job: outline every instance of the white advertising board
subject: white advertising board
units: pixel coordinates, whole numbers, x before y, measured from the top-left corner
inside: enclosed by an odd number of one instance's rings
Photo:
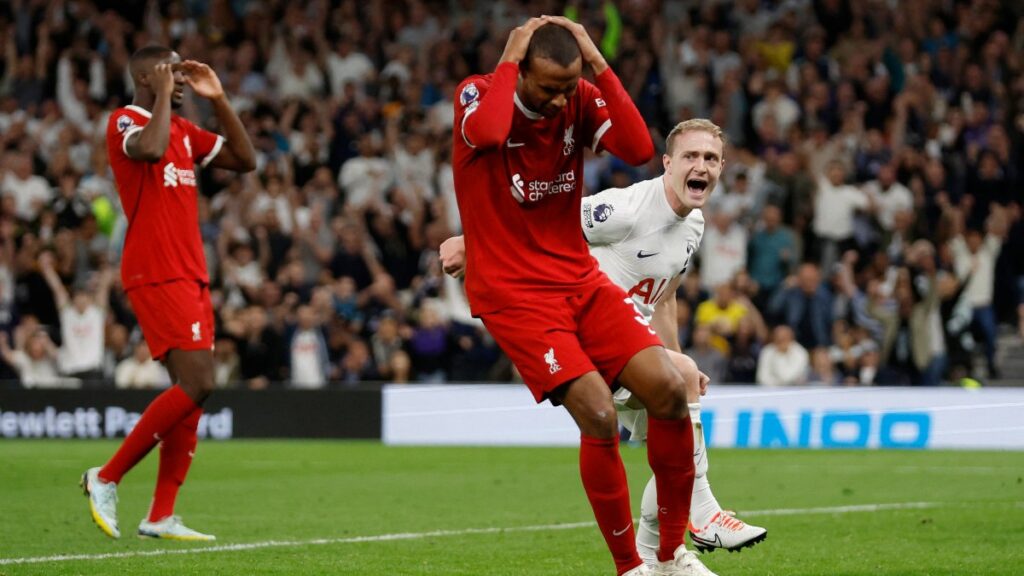
[[[958,388],[801,388],[765,389],[754,386],[714,385],[702,400],[702,419],[709,444],[716,447],[767,448],[879,448],[922,449],[939,448],[1024,450],[1024,388],[997,388],[970,390]],[[480,385],[386,386],[383,393],[383,441],[388,444],[455,445],[578,445],[579,432],[565,410],[546,403],[536,405],[526,387],[520,384],[484,384]]]

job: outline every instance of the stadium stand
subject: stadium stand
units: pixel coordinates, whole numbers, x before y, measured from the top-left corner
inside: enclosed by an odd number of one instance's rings
[[[132,100],[126,62],[132,51],[151,43],[166,44],[215,68],[258,147],[258,170],[243,177],[216,170],[202,171],[200,210],[217,314],[217,385],[252,388],[344,386],[361,381],[508,381],[512,368],[469,312],[456,280],[443,277],[436,254],[440,241],[460,231],[450,166],[454,83],[469,74],[493,71],[509,29],[534,14],[562,13],[585,22],[643,114],[659,147],[677,120],[708,116],[727,131],[726,174],[709,207],[702,260],[678,292],[681,342],[727,382],[776,384],[923,385],[973,378],[1010,382],[1024,370],[1024,223],[1021,213],[1024,128],[1024,4],[991,0],[581,1],[389,1],[181,0],[177,1],[13,0],[0,6],[0,345],[3,387],[165,386],[168,378],[151,362],[116,273],[125,224],[106,158],[103,132],[109,111]],[[584,182],[589,193],[650,177],[660,170],[660,158],[638,171],[609,156],[590,156]],[[58,308],[51,272],[97,324],[103,358],[90,358]],[[800,357],[808,366],[784,377],[757,365],[763,349],[773,358]],[[191,98],[183,113],[201,124],[214,119],[202,99]],[[112,280],[109,303],[96,301]]]

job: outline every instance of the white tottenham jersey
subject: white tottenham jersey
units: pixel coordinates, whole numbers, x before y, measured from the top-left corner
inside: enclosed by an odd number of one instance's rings
[[[609,189],[583,199],[581,206],[581,225],[592,255],[598,260],[600,268],[616,284],[625,290],[634,300],[639,310],[649,321],[652,317],[655,305],[662,297],[673,279],[685,271],[698,248],[704,231],[704,216],[698,208],[684,218],[679,217],[668,203],[663,178],[659,177],[642,181],[626,188]]]

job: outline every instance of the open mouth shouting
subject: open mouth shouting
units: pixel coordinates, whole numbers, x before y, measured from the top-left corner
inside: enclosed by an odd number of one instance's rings
[[[694,177],[686,180],[686,186],[688,194],[692,197],[699,198],[703,198],[708,186],[708,181],[705,179]]]

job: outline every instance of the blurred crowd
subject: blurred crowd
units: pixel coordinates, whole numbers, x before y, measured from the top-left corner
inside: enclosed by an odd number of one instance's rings
[[[539,1],[409,0],[180,0],[176,1],[10,0],[0,5],[0,373],[4,386],[166,386],[168,375],[150,356],[119,282],[118,263],[126,226],[105,154],[105,129],[109,111],[131,102],[130,53],[147,44],[164,44],[213,66],[250,133],[258,155],[258,170],[243,177],[213,169],[200,172],[200,215],[217,317],[216,376],[219,386],[320,388],[369,381],[510,381],[515,372],[468,308],[458,282],[442,275],[437,257],[439,242],[461,231],[450,165],[454,87],[465,76],[494,70],[509,30],[534,14],[565,14],[585,24],[645,117],[659,150],[670,127],[688,117],[708,117],[724,128],[728,138],[725,173],[704,214],[708,224],[699,256],[678,293],[680,342],[714,381],[780,386],[800,383],[932,385],[964,377],[998,378],[997,337],[1001,330],[1024,332],[1024,221],[1021,216],[1024,121],[1024,21],[1021,4],[991,0],[621,0]],[[584,175],[588,193],[657,175],[661,157],[637,169],[608,156],[589,156]],[[212,111],[201,98],[187,98],[182,114],[216,131]]]

